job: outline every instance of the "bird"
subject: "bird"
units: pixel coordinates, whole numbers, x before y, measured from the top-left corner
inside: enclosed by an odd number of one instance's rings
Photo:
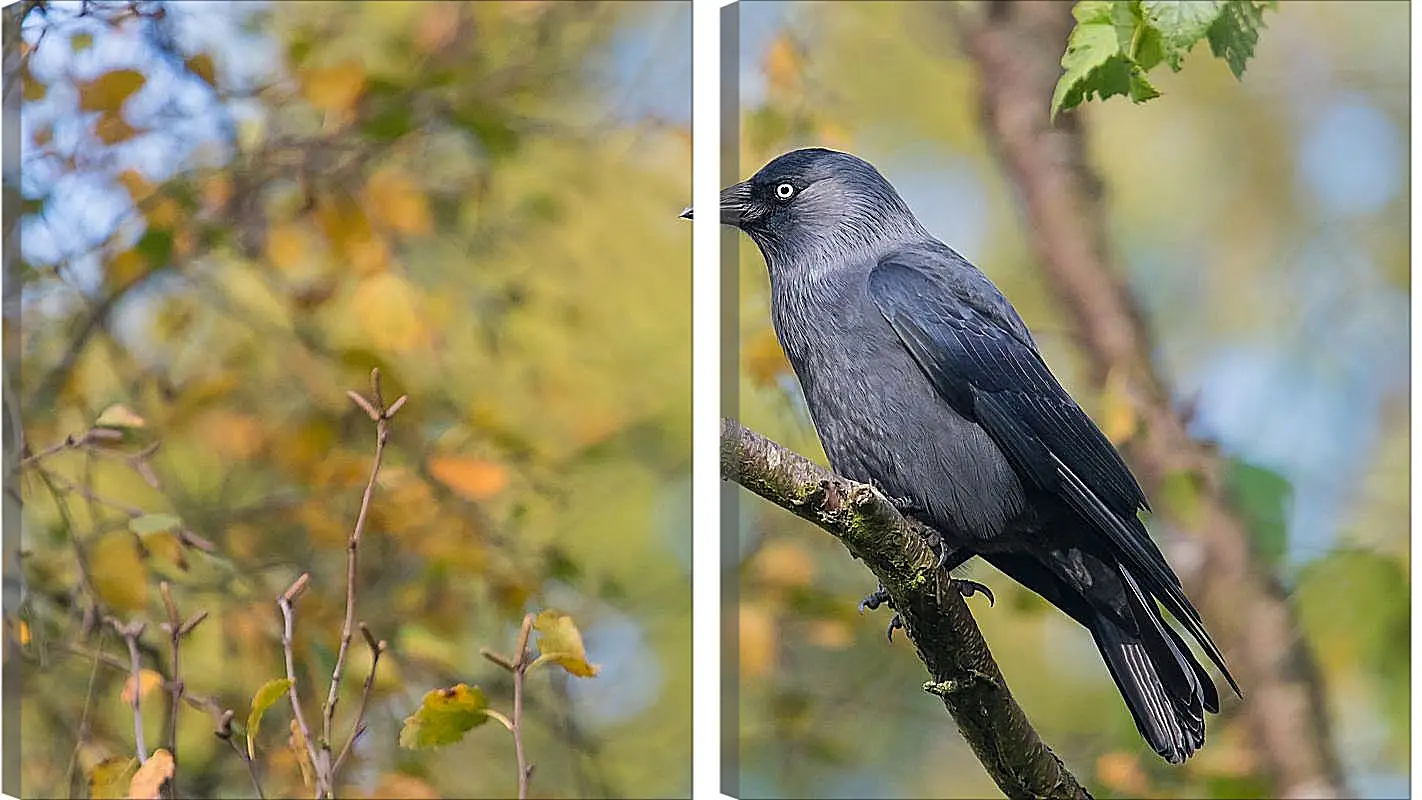
[[[1167,762],[1181,764],[1205,743],[1204,712],[1219,713],[1219,689],[1180,635],[1161,615],[1162,606],[1196,642],[1239,697],[1244,696],[1178,579],[1147,531],[1139,512],[1150,510],[1145,494],[1119,453],[1051,372],[1021,316],[986,274],[928,232],[892,185],[873,165],[849,152],[807,147],[778,156],[749,178],[720,192],[719,222],[742,230],[758,247],[768,268],[773,329],[802,389],[807,409],[833,470],[851,480],[874,485],[899,507],[940,532],[940,566],[950,570],[978,556],[1088,629],[1143,739]],[[872,608],[885,599],[882,587],[864,601]]]

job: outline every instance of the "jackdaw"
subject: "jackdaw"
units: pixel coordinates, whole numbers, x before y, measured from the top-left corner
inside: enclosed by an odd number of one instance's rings
[[[1183,588],[1136,514],[1149,509],[1142,490],[1114,447],[1053,376],[1015,309],[981,271],[925,230],[897,192],[871,164],[846,153],[814,148],[789,152],[720,194],[720,221],[748,233],[768,263],[774,329],[798,379],[831,467],[849,479],[873,484],[908,511],[943,533],[943,567],[950,569],[978,555],[1088,628],[1144,739],[1167,761],[1180,764],[1204,743],[1204,710],[1219,712],[1217,686],[1175,630],[1162,620],[1157,601],[1194,637],[1236,693],[1241,693]]]

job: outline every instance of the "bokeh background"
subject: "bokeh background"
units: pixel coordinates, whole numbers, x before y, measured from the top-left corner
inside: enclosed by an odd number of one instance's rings
[[[102,616],[148,620],[143,665],[168,674],[158,580],[170,580],[182,612],[210,614],[182,651],[186,687],[244,718],[256,687],[283,674],[276,595],[304,570],[313,582],[297,608],[296,653],[308,719],[318,717],[344,614],[345,550],[375,446],[373,427],[345,396],[379,366],[387,399],[410,395],[395,424],[362,549],[358,614],[392,649],[379,668],[367,732],[344,774],[343,796],[512,796],[517,771],[510,736],[492,724],[439,751],[397,748],[399,726],[428,690],[462,681],[483,686],[494,707],[509,713],[511,681],[478,653],[484,647],[510,654],[523,612],[554,607],[572,615],[601,674],[583,681],[551,669],[530,675],[526,727],[535,796],[674,796],[690,791],[690,226],[675,217],[690,195],[690,4],[524,2],[20,3],[6,12],[6,88],[21,93],[20,153],[6,152],[5,190],[22,213],[6,218],[6,247],[5,382],[9,504],[23,500],[22,525],[5,536],[23,551],[23,570],[6,560],[6,660],[21,665],[24,796],[83,796],[94,764],[133,752],[132,714],[122,698],[127,653]],[[184,797],[252,796],[245,769],[200,710],[179,714],[179,791]],[[283,700],[266,716],[255,752],[268,797],[307,793],[288,743],[290,711]],[[128,419],[127,441],[65,451],[16,467],[16,433],[31,454],[88,430],[105,411]],[[357,636],[336,731],[346,732],[370,658]],[[166,743],[167,696],[158,688],[143,697],[149,748]]]
[[[1104,179],[1113,247],[1157,343],[1156,363],[1182,407],[1194,407],[1192,430],[1232,460],[1230,491],[1248,511],[1255,546],[1293,597],[1307,642],[1321,668],[1335,747],[1353,791],[1368,797],[1406,796],[1409,746],[1409,7],[1389,2],[1285,3],[1271,13],[1242,82],[1200,44],[1178,75],[1159,69],[1160,98],[1138,107],[1119,97],[1085,106],[1091,161]],[[850,150],[878,165],[933,233],[983,268],[1023,314],[1055,372],[1098,421],[1110,415],[1105,388],[1092,383],[1031,255],[1013,193],[981,130],[975,67],[960,51],[949,18],[927,3],[747,3],[740,6],[740,177],[793,147],[818,145]],[[885,644],[886,612],[859,617],[856,602],[874,587],[872,575],[828,535],[741,491],[739,775],[743,796],[886,797],[997,796],[997,792],[937,700],[920,690],[925,670],[902,635]],[[1048,744],[1102,796],[1268,797],[1268,779],[1242,746],[1249,735],[1236,717],[1210,718],[1210,744],[1184,767],[1170,768],[1142,743],[1086,632],[983,564],[971,574],[993,587],[1000,602],[969,601],[1010,686]],[[765,264],[743,236],[739,254],[740,418],[749,426],[821,461],[823,457],[790,370],[770,330]],[[1188,563],[1189,547],[1162,519],[1150,527],[1173,563]]]

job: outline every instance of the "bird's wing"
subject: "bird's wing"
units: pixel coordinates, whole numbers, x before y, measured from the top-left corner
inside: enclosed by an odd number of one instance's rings
[[[980,273],[947,270],[949,254],[914,252],[881,260],[869,276],[869,291],[875,303],[941,395],[961,415],[978,423],[998,445],[1021,476],[1039,489],[1059,495],[1098,532],[1123,565],[1191,632],[1233,685],[1219,653],[1175,575],[1135,514],[1146,505],[1144,493],[1112,445],[1051,374],[1012,308]],[[944,264],[918,264],[926,259],[945,260]]]

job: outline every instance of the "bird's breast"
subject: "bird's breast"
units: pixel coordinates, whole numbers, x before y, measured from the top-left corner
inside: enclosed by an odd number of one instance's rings
[[[889,494],[928,509],[936,525],[975,540],[999,535],[1022,511],[1022,485],[999,449],[977,424],[961,417],[941,398],[861,285],[819,287],[819,292],[781,289],[772,297],[772,314],[777,335],[800,383],[810,415],[834,470],[850,479],[872,483]]]

